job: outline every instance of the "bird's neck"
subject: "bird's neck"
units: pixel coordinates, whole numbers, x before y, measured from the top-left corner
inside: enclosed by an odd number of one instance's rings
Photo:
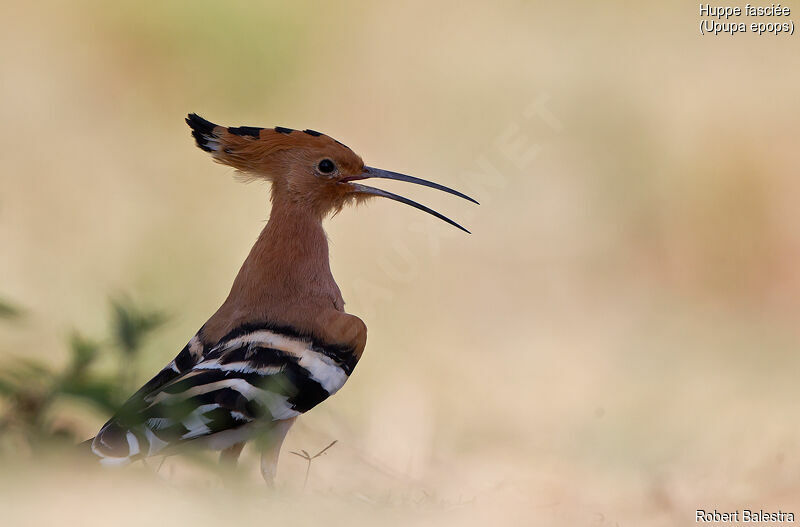
[[[327,238],[322,226],[322,219],[297,204],[274,198],[270,218],[237,275],[228,298],[220,309],[204,328],[214,334],[211,338],[220,338],[225,331],[233,328],[238,324],[262,322],[291,326],[302,330],[312,313],[333,308],[343,312],[343,302],[340,291],[333,278],[330,268]]]
[[[234,283],[232,295],[247,297],[254,295],[278,296],[296,301],[312,301],[320,297],[339,297],[339,292],[330,269],[327,237],[322,226],[322,220],[295,203],[275,199],[269,220],[245,261]]]

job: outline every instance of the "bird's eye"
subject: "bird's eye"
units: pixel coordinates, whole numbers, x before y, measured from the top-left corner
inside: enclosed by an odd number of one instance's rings
[[[335,171],[336,167],[332,160],[326,158],[319,162],[318,167],[319,172],[323,174],[330,174]]]

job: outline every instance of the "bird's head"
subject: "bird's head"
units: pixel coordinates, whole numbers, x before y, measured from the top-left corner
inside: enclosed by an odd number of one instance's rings
[[[351,149],[327,135],[311,130],[300,131],[286,128],[225,127],[214,124],[193,113],[185,120],[191,128],[198,147],[210,153],[215,161],[228,165],[240,171],[247,179],[264,179],[271,182],[273,199],[285,199],[321,217],[339,210],[346,204],[360,201],[372,196],[380,196],[399,201],[431,214],[467,232],[464,228],[443,215],[409,199],[386,191],[361,184],[356,181],[372,178],[399,180],[435,188],[477,203],[471,198],[459,192],[432,182],[406,175],[369,167]]]

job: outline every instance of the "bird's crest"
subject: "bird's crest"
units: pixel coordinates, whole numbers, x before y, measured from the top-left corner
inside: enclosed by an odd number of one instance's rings
[[[361,159],[344,144],[322,133],[311,129],[299,130],[282,127],[267,128],[247,126],[229,127],[217,125],[193,113],[186,118],[186,122],[191,128],[198,147],[211,154],[215,161],[231,166],[241,171],[256,173],[263,169],[263,163],[274,154],[288,149],[299,149],[316,152],[321,156],[328,155],[335,157],[344,165],[344,169],[350,168],[355,171],[360,170],[363,166]]]

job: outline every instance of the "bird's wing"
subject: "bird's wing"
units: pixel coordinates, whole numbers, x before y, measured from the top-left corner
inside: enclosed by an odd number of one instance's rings
[[[151,393],[156,392],[161,388],[181,375],[187,372],[204,358],[205,352],[204,346],[200,337],[200,332],[194,336],[170,363],[165,366],[162,370],[146,383],[126,401],[118,413],[121,414],[128,414],[136,412],[138,408],[142,407],[144,398]],[[104,427],[111,423],[110,420]]]
[[[292,418],[314,407],[340,389],[351,373],[356,360],[353,354],[340,347],[321,345],[312,339],[264,328],[248,328],[234,332],[208,351],[202,359],[190,368],[147,392],[142,389],[98,434],[92,443],[92,451],[107,463],[123,463],[160,452],[166,448],[201,438],[209,438],[241,429],[245,425],[256,422],[265,423]]]

